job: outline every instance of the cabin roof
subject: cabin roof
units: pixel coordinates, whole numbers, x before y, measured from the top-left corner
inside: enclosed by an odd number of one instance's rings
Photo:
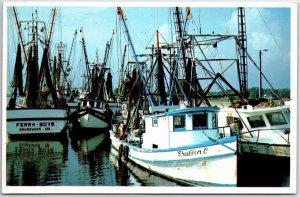
[[[278,112],[290,109],[290,107],[288,106],[277,106],[275,107],[258,108],[247,109],[237,108],[237,111],[241,113],[249,114],[260,113],[267,113]],[[227,107],[229,108],[221,108],[220,111],[224,111],[233,112],[236,110],[233,108]]]
[[[215,112],[219,111],[220,108],[218,107],[192,107],[190,108],[178,109],[170,111],[154,114],[147,115],[143,116],[146,118],[157,117],[173,115],[176,115],[188,113],[207,112]]]

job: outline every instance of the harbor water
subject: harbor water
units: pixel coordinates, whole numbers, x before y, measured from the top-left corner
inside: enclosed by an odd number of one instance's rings
[[[187,185],[169,180],[162,177],[131,163],[126,164],[118,159],[116,151],[112,147],[108,134],[104,133],[100,133],[87,137],[75,137],[70,134],[72,128],[68,128],[65,136],[57,140],[8,140],[6,146],[6,184],[9,186],[187,186]],[[276,169],[271,173],[266,173],[256,167],[252,168],[254,163],[243,158],[239,163],[240,167],[238,181],[238,186],[249,186],[262,187],[267,186],[284,187],[289,186],[289,170]],[[259,163],[260,167],[268,165]]]

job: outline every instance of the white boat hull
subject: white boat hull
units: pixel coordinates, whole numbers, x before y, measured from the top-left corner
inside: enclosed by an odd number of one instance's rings
[[[34,135],[41,134],[41,135],[48,134],[58,134],[64,131],[66,127],[68,118],[67,109],[57,109],[53,108],[49,109],[45,108],[36,109],[22,108],[15,109],[7,109],[7,132],[10,136],[17,135],[30,135],[30,134]]]
[[[226,142],[222,142],[215,144],[209,143],[196,146],[176,148],[166,149],[144,149],[133,146],[114,137],[114,133],[110,130],[110,135],[112,142],[114,148],[119,152],[120,145],[125,146],[125,145],[129,147],[128,155],[128,159],[149,170],[167,177],[180,181],[185,181],[193,184],[207,186],[236,186],[237,182],[237,159],[236,152],[237,142],[235,137],[230,138],[230,140]]]
[[[86,108],[79,111],[77,117],[78,115],[78,122],[80,127],[88,129],[103,129],[108,128],[110,124],[108,122],[107,116],[102,112],[92,108]]]

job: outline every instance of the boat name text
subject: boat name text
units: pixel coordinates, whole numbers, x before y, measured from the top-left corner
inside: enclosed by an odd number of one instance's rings
[[[55,122],[28,122],[26,123],[16,123],[16,128],[18,128],[20,132],[21,131],[39,131],[43,130],[47,131],[52,129],[50,128],[55,126]]]
[[[31,122],[33,123],[28,122],[30,123],[16,123],[16,127],[51,127],[55,126],[55,123],[53,122],[41,122],[37,123]]]
[[[181,151],[183,150],[178,151],[178,155],[179,157],[182,156],[191,156],[196,155],[207,154],[208,148],[206,147],[202,149],[193,149],[186,151]]]

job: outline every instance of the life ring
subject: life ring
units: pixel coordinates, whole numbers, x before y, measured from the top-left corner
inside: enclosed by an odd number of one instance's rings
[[[122,143],[119,147],[118,154],[119,158],[121,158],[123,154],[123,146]]]
[[[122,154],[124,160],[127,160],[128,159],[129,147],[128,146],[124,146],[123,149],[123,154],[122,152],[123,156]]]

